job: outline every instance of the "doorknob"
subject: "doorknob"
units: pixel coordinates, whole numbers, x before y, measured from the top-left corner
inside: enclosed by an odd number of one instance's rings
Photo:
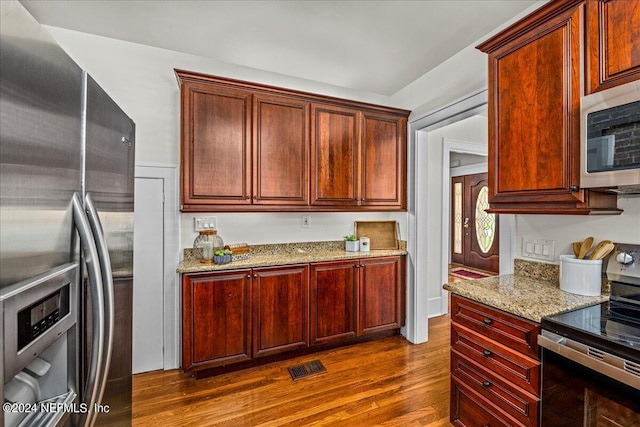
[[[464,219],[464,225],[463,223],[464,228],[469,228],[469,219],[468,217]]]

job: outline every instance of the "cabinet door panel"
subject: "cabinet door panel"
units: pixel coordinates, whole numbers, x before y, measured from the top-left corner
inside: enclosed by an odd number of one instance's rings
[[[359,315],[358,334],[360,335],[398,328],[401,322],[400,267],[400,257],[382,258],[361,260],[360,265],[359,290]]]
[[[354,261],[316,264],[311,266],[310,323],[311,345],[315,345],[338,340],[355,337],[356,333],[357,287],[357,268],[358,260]]]
[[[376,115],[366,112],[363,116],[362,171],[362,204],[374,206],[378,205],[402,207],[405,197],[402,190],[407,187],[401,184],[406,180],[406,173],[405,144],[404,137],[406,125],[406,119],[395,116],[388,116]]]
[[[283,268],[283,267],[254,270],[252,295],[254,323],[253,344],[255,357],[265,356],[295,349],[308,347],[308,265]]]
[[[580,23],[583,7],[579,6],[562,13],[542,25],[507,43],[490,54],[490,119],[489,168],[491,203],[578,203],[583,201],[583,193],[571,188],[579,184],[579,118],[580,82]]]
[[[591,93],[635,80],[640,79],[640,14],[640,2],[636,1],[616,0],[590,0],[587,4],[587,61],[587,92]]]
[[[183,371],[188,372],[198,367],[211,367],[248,360],[252,357],[249,342],[250,319],[249,314],[249,293],[248,278],[249,270],[239,272],[189,276],[185,275],[183,281]]]
[[[254,95],[254,158],[254,204],[269,204],[308,205],[308,189],[309,115],[309,103],[291,98],[265,95]]]
[[[183,135],[182,180],[184,204],[250,204],[251,161],[250,156],[250,137],[251,121],[250,116],[251,96],[249,92],[213,86],[184,84],[183,89],[183,121],[188,121],[183,126]]]
[[[360,197],[358,176],[360,121],[361,113],[356,110],[321,104],[312,104],[311,130],[312,162],[311,201],[313,205],[321,205],[356,206]]]

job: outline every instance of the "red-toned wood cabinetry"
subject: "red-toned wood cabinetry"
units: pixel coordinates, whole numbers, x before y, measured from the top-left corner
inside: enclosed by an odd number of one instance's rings
[[[308,265],[253,269],[252,280],[253,345],[253,357],[260,357],[308,347],[308,305],[309,283],[309,269]]]
[[[309,205],[308,173],[309,151],[309,103],[288,97],[272,95],[255,94],[253,104],[254,129],[253,146],[253,203],[260,205],[274,205],[305,206]]]
[[[496,425],[533,427],[539,424],[541,374],[541,366],[537,341],[541,325],[456,295],[451,295],[451,422],[457,426]]]
[[[251,204],[251,93],[245,90],[196,82],[190,82],[182,86],[182,119],[191,125],[182,127],[181,169],[182,177],[182,202],[184,206],[247,205]]]
[[[181,153],[182,211],[293,211],[406,210],[407,111],[188,72],[175,70],[181,86],[182,132]]]
[[[640,2],[625,0],[587,0],[587,60],[586,89],[587,93],[591,93],[636,80],[640,79],[640,14]]]
[[[363,259],[357,267],[359,271],[359,312],[358,335],[370,334],[391,329],[399,328],[403,322],[403,299],[401,295],[401,284],[402,270],[401,257],[386,257],[388,258]]]
[[[356,267],[359,263],[358,259],[348,261],[342,261],[311,264],[310,325],[311,346],[357,337],[358,283],[358,271]]]
[[[183,275],[183,288],[182,369],[186,372],[250,360],[252,355],[250,337],[251,326],[250,299],[250,286],[251,270],[239,270],[237,271],[212,274]]]
[[[258,363],[262,360],[286,353],[293,355],[333,345],[339,345],[377,337],[376,333],[397,334],[404,321],[404,313],[406,276],[404,264],[406,256],[391,256],[376,258],[212,272],[182,274],[182,368],[184,372],[198,372],[245,362]]]
[[[618,214],[616,195],[580,189],[580,98],[584,92],[584,74],[589,75],[588,84],[598,91],[594,82],[602,80],[604,85],[612,86],[640,77],[637,69],[633,43],[616,41],[620,35],[610,32],[613,27],[625,32],[621,40],[626,40],[636,29],[627,29],[625,24],[602,21],[603,16],[614,16],[622,10],[638,14],[624,0],[598,1],[559,0],[547,4],[478,47],[489,55],[489,166],[490,212],[501,213],[585,214],[600,213]],[[603,78],[595,69],[602,71],[608,52],[616,56],[615,64],[620,70]],[[596,67],[595,58],[598,54],[601,58]],[[602,30],[606,23],[610,31]]]
[[[383,257],[366,259],[311,264],[311,295],[310,299],[311,343],[315,345],[397,329],[401,327],[404,321],[404,257]]]

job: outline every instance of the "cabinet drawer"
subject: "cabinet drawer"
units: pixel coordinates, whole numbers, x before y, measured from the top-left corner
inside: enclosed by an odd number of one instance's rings
[[[523,355],[484,337],[460,325],[451,323],[451,345],[453,349],[490,370],[500,377],[504,378],[536,396],[540,397],[541,362]]]
[[[506,413],[526,426],[537,426],[540,399],[499,377],[452,349],[451,358],[451,374],[459,379],[477,393],[484,397]]]
[[[469,300],[453,294],[451,300],[452,313],[451,317],[453,321],[496,341],[508,347],[539,360],[539,351],[537,343],[537,337],[540,331],[540,325],[515,316]]]
[[[451,376],[451,406],[450,419],[452,424],[456,426],[473,427],[481,426],[502,427],[519,427],[523,425],[516,422],[498,411],[482,397],[466,386],[456,378]]]

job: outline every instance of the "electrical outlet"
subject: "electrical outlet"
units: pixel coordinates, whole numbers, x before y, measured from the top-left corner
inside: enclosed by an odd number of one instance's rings
[[[302,215],[301,218],[301,227],[304,228],[310,228],[310,215]]]
[[[527,237],[522,237],[522,256],[526,258],[539,259],[537,260],[553,261],[555,254],[555,240],[535,239]]]
[[[204,230],[212,230],[217,229],[217,217],[213,216],[214,217],[194,217],[194,228],[196,232]]]

